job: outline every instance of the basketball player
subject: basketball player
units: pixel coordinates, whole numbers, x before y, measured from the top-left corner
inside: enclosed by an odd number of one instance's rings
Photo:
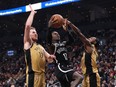
[[[67,53],[67,49],[66,46],[70,45],[72,42],[73,44],[72,39],[73,39],[72,37],[69,41],[65,41],[61,42],[60,36],[58,32],[57,31],[56,32],[54,28],[52,29],[53,28],[49,25],[53,25],[52,24],[54,20],[53,19],[51,23],[51,19],[48,24],[49,24],[48,34],[47,39],[49,40],[47,40],[49,45],[50,53],[55,54],[56,58],[56,60],[57,66],[55,70],[55,74],[57,78],[60,82],[62,87],[75,87],[79,84],[80,84],[82,80],[82,76],[76,71],[75,71],[71,68],[70,67],[70,63],[68,59]],[[61,27],[62,30],[64,27]],[[51,31],[52,30],[54,31]]]
[[[71,28],[72,26],[72,28],[74,31],[79,37],[84,44],[84,50],[83,55],[81,61],[81,66],[83,75],[84,73],[84,78],[82,83],[82,87],[100,87],[100,77],[98,73],[97,65],[97,61],[98,55],[97,51],[95,47],[95,44],[97,44],[97,40],[96,37],[94,37],[86,38],[81,32],[78,28],[69,21],[67,21],[68,24]]]
[[[53,55],[48,54],[48,52],[46,52],[44,48],[39,44],[36,43],[36,42],[38,39],[38,35],[35,28],[33,27],[32,26],[34,16],[36,12],[37,11],[34,11],[31,7],[30,5],[31,11],[31,12],[27,20],[25,25],[24,38],[24,49],[25,53],[26,69],[26,83],[27,87],[45,87],[45,67],[46,59],[49,63],[50,62],[56,57]]]
[[[83,53],[83,55],[81,61],[81,65],[82,71],[84,75],[84,79],[82,83],[82,87],[100,87],[100,77],[98,73],[97,62],[98,54],[96,50],[96,48],[94,44],[95,42],[96,44],[96,37],[91,37],[85,40],[89,41],[88,42],[84,42],[84,49],[85,49]],[[87,44],[88,43],[90,44]]]

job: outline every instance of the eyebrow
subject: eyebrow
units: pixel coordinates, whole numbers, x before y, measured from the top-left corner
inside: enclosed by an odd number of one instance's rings
[[[54,32],[54,34],[57,34],[57,32]]]

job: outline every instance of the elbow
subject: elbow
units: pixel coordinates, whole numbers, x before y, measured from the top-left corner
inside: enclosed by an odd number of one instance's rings
[[[30,28],[31,30],[31,25],[25,25],[25,32],[29,32]]]
[[[85,44],[90,44],[89,40],[86,38],[84,38],[83,41]]]

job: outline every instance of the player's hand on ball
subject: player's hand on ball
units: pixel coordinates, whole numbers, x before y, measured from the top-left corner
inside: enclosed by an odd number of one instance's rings
[[[65,17],[63,25],[63,29],[66,31],[68,26],[71,22],[66,18]]]
[[[52,15],[52,17],[50,19],[48,26],[54,28],[58,28],[62,27],[62,26],[64,23],[64,18],[59,14],[56,14]]]

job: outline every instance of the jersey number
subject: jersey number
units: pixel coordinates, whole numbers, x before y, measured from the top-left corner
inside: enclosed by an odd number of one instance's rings
[[[68,61],[67,54],[67,53],[63,53],[63,55],[66,61],[67,59]]]

